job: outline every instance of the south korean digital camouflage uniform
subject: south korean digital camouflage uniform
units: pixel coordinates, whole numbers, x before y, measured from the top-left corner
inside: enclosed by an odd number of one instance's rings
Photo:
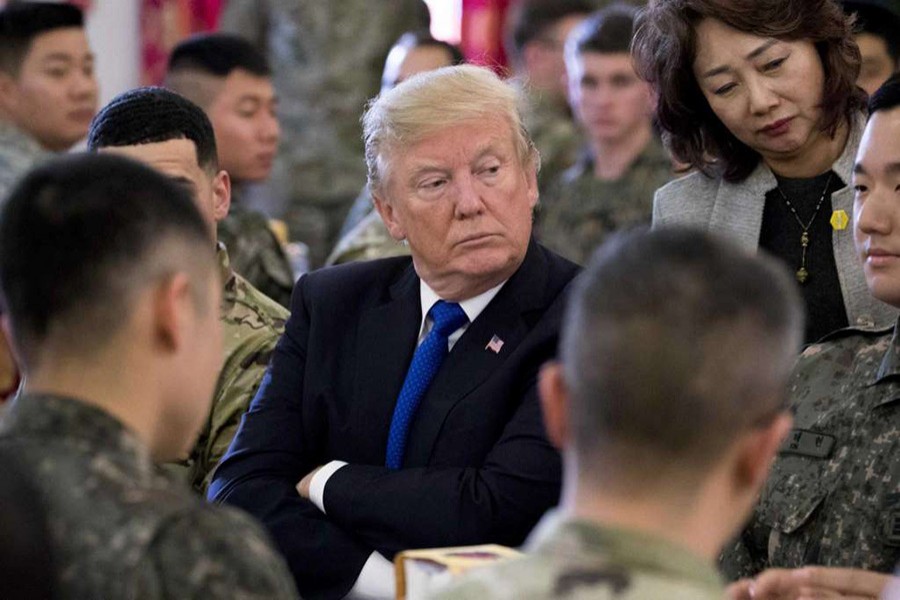
[[[670,157],[655,136],[620,179],[612,181],[599,180],[595,177],[593,160],[586,155],[565,173],[541,195],[538,223],[538,238],[550,249],[579,264],[586,264],[595,249],[615,231],[651,222],[654,194],[657,189],[670,181],[674,176]]]
[[[808,565],[847,567],[891,573],[900,559],[900,338],[896,327],[878,330],[848,328],[835,333],[807,349],[800,358],[789,387],[795,416],[794,429],[781,450],[750,522],[737,543],[723,554],[722,569],[732,579],[753,575],[769,567],[793,568]]]
[[[279,96],[279,119],[283,134],[272,182],[289,200],[284,217],[293,238],[309,246],[311,267],[321,266],[337,240],[340,228],[351,204],[366,181],[365,165],[360,119],[367,100],[378,93],[385,59],[393,43],[406,31],[428,28],[428,10],[422,0],[345,0],[339,1],[305,0],[227,0],[220,22],[220,29],[246,37],[268,57],[272,70],[272,79]]]
[[[721,579],[710,562],[694,555],[684,548],[647,534],[608,527],[585,521],[572,520],[562,521],[551,515],[543,520],[526,545],[527,556],[494,566],[488,566],[471,571],[456,584],[435,596],[439,600],[525,599],[594,600],[723,600],[725,593]]]
[[[290,599],[298,597],[289,570],[261,527],[241,511],[207,505],[181,482],[167,477],[154,465],[148,448],[119,421],[106,412],[79,400],[52,395],[24,395],[17,397],[0,422],[0,453],[17,462],[38,492],[46,516],[55,572],[55,586],[60,600],[129,599],[156,600],[190,598],[247,600]]]
[[[260,384],[276,344],[284,329],[289,312],[252,287],[246,280],[231,269],[227,251],[220,242],[217,253],[221,276],[224,284],[220,314],[223,338],[223,364],[216,386],[210,415],[187,461],[180,465],[170,465],[168,470],[186,478],[192,487],[204,495],[212,477],[212,472],[227,450],[244,414],[247,410]]]

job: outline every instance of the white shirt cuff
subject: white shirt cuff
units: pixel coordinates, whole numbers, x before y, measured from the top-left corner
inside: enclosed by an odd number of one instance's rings
[[[395,573],[393,564],[377,552],[373,552],[367,560],[347,598],[353,600],[389,600],[395,598]]]
[[[313,477],[310,483],[309,496],[310,501],[321,511],[325,514],[324,501],[324,497],[325,487],[330,477],[337,471],[348,463],[342,461],[334,460],[321,467]]]

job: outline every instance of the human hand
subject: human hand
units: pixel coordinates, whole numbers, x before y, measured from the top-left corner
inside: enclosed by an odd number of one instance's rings
[[[731,600],[854,600],[877,600],[888,585],[894,578],[886,574],[858,569],[825,567],[806,567],[798,569],[768,569],[752,580],[739,581],[729,587],[728,592]]]
[[[319,466],[302,478],[300,482],[295,486],[300,496],[306,499],[310,499],[310,488],[312,480],[315,474],[323,467]]]

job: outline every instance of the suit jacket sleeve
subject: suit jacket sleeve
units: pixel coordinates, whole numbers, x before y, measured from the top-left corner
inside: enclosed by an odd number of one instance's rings
[[[274,353],[271,365],[229,450],[215,474],[208,495],[211,500],[231,504],[245,510],[265,524],[287,561],[302,596],[306,598],[342,598],[354,583],[371,550],[328,519],[310,502],[300,497],[295,487],[302,477],[317,466],[310,440],[304,439],[302,400],[309,325],[309,318],[304,296],[304,281],[300,280],[292,302],[292,315]]]
[[[532,333],[539,342],[526,351],[531,358],[523,362],[520,372],[522,393],[516,400],[518,407],[481,465],[477,468],[431,467],[407,468],[394,472],[380,466],[349,465],[341,468],[328,480],[324,495],[325,510],[330,518],[388,557],[405,548],[451,546],[491,542],[513,545],[520,545],[542,513],[557,503],[560,489],[561,467],[558,453],[546,440],[536,386],[537,374],[542,362],[554,356],[564,294],[561,294]]]

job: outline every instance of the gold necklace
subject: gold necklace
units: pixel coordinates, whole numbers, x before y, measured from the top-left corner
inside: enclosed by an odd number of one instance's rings
[[[800,284],[805,284],[809,278],[809,273],[807,269],[807,251],[810,241],[808,230],[814,221],[823,203],[830,185],[833,172],[830,172],[824,189],[808,222],[804,225],[795,208],[779,186],[776,187],[800,227],[802,231],[800,240],[802,251],[801,264],[795,273],[795,277]]]

